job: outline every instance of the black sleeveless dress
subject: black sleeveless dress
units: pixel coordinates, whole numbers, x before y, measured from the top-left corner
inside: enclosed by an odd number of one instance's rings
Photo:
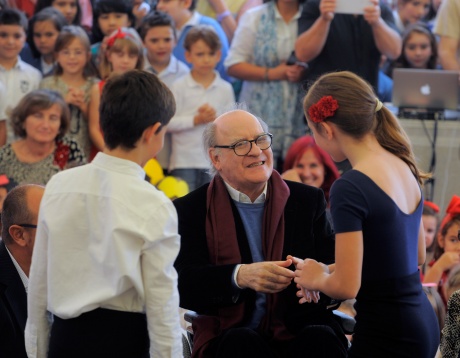
[[[375,358],[401,357],[434,358],[439,342],[440,335],[437,320],[433,309],[422,289],[418,267],[418,237],[423,205],[423,198],[414,212],[410,214],[403,213],[393,200],[365,174],[356,170],[350,170],[335,182],[331,190],[331,211],[336,233],[362,231],[364,248],[361,286],[356,299],[355,308],[357,312],[355,331],[349,357],[371,357]]]

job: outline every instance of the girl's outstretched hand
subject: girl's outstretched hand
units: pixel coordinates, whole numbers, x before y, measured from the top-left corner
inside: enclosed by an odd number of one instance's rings
[[[311,259],[302,260],[298,258],[288,255],[286,259],[291,259],[296,268],[295,272],[296,276],[293,280],[297,283],[297,287],[299,290],[296,294],[299,298],[299,303],[312,303],[310,302],[318,303],[320,297],[320,293],[316,290],[311,287],[311,280],[305,270],[309,268],[312,264],[318,265],[322,273],[328,272],[327,266],[316,261]]]

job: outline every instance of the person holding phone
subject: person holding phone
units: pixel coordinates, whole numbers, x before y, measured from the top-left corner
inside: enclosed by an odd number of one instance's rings
[[[369,5],[364,8],[362,14],[348,14],[336,13],[336,8],[339,0],[309,0],[303,7],[302,15],[299,21],[299,36],[295,45],[295,52],[298,59],[309,63],[309,71],[307,75],[307,80],[312,81],[321,75],[330,71],[348,70],[362,77],[372,85],[374,89],[378,90],[378,79],[381,54],[391,60],[398,58],[401,52],[402,44],[400,36],[395,25],[392,13],[388,6],[377,0],[370,0]]]

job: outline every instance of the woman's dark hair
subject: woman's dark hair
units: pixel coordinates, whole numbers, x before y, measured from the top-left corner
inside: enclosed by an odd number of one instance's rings
[[[99,0],[94,2],[93,13],[92,40],[93,44],[102,41],[104,35],[101,30],[99,24],[98,19],[101,14],[116,13],[122,13],[127,14],[130,22],[130,26],[134,26],[135,22],[135,18],[132,12],[132,2],[129,0]]]
[[[27,41],[34,57],[35,58],[39,58],[41,55],[35,45],[34,38],[34,25],[38,22],[43,22],[48,21],[52,23],[57,31],[60,32],[63,27],[67,25],[67,20],[61,12],[55,8],[50,6],[43,9],[37,13],[29,19],[29,24],[27,36]]]
[[[35,6],[35,10],[34,14],[39,12],[45,8],[52,6],[53,2],[57,0],[37,0],[37,2]],[[81,15],[82,17],[81,8],[78,0],[75,0],[77,9],[77,12],[75,17],[73,21],[72,20],[72,25],[80,25],[81,23]]]

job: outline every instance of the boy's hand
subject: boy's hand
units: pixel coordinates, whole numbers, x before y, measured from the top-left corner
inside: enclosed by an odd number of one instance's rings
[[[214,108],[208,104],[201,105],[198,109],[197,113],[194,118],[194,125],[199,125],[208,123],[213,121],[216,117],[216,112]]]

